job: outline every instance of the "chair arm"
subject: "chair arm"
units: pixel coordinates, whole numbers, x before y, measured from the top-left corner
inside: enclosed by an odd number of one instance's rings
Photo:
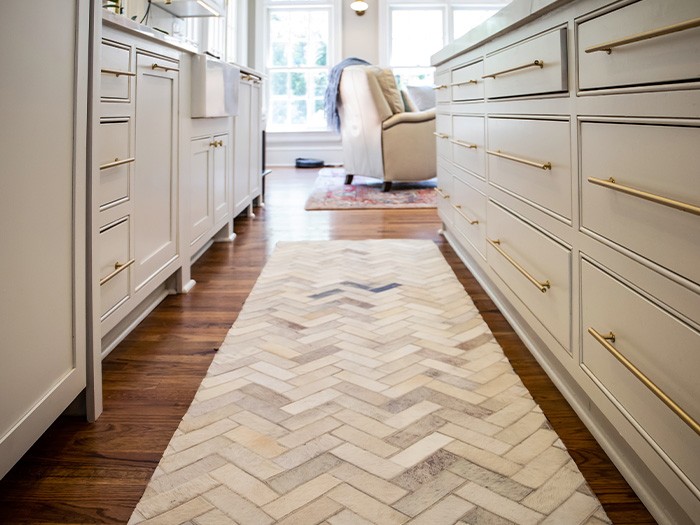
[[[417,123],[424,122],[435,119],[435,108],[419,112],[404,112],[395,114],[382,122],[382,129],[387,130],[398,124],[405,123]]]

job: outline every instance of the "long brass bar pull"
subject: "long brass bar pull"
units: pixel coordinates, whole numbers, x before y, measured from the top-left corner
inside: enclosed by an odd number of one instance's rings
[[[168,66],[164,66],[157,63],[153,63],[151,67],[152,71],[153,70],[159,69],[167,72],[171,71],[175,72],[179,72],[179,69],[177,68],[172,67]]]
[[[538,280],[511,257],[500,247],[500,240],[495,240],[487,239],[488,242],[509,262],[524,276],[536,287],[543,293],[546,293],[551,286],[549,280],[543,281]]]
[[[110,69],[102,68],[101,73],[113,75],[117,77],[121,76],[125,76],[132,77],[136,76],[136,73],[128,71]]]
[[[449,199],[450,197],[449,195],[444,193],[440,188],[435,188],[435,191],[444,199]]]
[[[471,85],[476,85],[478,82],[479,81],[475,79],[471,79],[469,80],[458,82],[452,83],[451,86],[456,87],[458,86],[470,84]]]
[[[698,27],[700,27],[700,18],[696,18],[690,20],[637,34],[586,48],[584,53],[591,53],[600,51],[604,51],[608,54],[611,54],[614,48],[674,33]]]
[[[99,169],[102,170],[118,166],[136,161],[134,157],[130,157],[132,158],[120,159],[122,160],[116,159],[115,160],[115,161],[101,165],[100,165]]]
[[[479,224],[479,221],[474,219],[470,219],[467,215],[466,216],[462,210],[462,206],[460,205],[453,205],[458,214],[462,216],[470,225],[474,225]]]
[[[482,79],[491,78],[495,79],[498,76],[514,72],[533,67],[539,67],[541,70],[544,66],[544,61],[540,60],[534,60],[533,62],[511,68],[490,74],[482,76]]]
[[[619,184],[612,177],[606,180],[592,177],[588,177],[588,182],[643,199],[670,207],[689,213],[696,215],[700,215],[700,207],[692,204],[686,203],[630,187]]]
[[[105,277],[100,280],[100,286],[106,283],[112,279],[132,265],[133,265],[136,259],[132,259],[127,262],[122,264],[118,262],[114,264],[115,270]]]
[[[437,132],[433,132],[433,133],[437,138],[444,139],[448,139],[449,137],[449,135],[442,133]]]
[[[475,144],[473,144],[462,141],[455,139],[450,139],[450,142],[457,145],[470,149],[476,149],[479,147]]]
[[[608,341],[609,336],[605,336],[596,331],[593,327],[589,327],[587,331],[590,335],[610,353],[665,404],[679,417],[694,430],[696,434],[700,435],[700,424],[686,412],[650,379],[623,355]],[[614,343],[614,334],[612,340]]]
[[[437,90],[446,89],[448,86],[445,84],[439,84],[441,85],[437,85],[432,88],[433,90]]]
[[[552,168],[551,162],[542,163],[533,161],[519,157],[514,156],[503,153],[499,150],[486,150],[488,154],[517,162],[530,166],[539,168],[545,170],[551,170]]]

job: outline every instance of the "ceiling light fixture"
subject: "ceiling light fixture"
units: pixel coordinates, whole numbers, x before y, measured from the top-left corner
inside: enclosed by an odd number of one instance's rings
[[[365,12],[367,10],[368,6],[367,2],[363,0],[355,0],[350,4],[350,8],[355,11],[358,16],[362,16]]]

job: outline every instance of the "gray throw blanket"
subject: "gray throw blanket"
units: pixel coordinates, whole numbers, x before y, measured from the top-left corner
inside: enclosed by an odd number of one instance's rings
[[[371,65],[366,60],[354,57],[350,57],[345,59],[333,67],[330,72],[324,98],[325,112],[327,123],[330,129],[336,132],[340,132],[340,119],[337,107],[339,86],[343,68],[353,65]]]

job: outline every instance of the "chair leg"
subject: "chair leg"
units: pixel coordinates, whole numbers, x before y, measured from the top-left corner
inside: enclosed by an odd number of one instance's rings
[[[391,189],[392,185],[392,181],[384,181],[383,184],[382,188],[382,192],[389,192]]]
[[[351,184],[353,179],[354,175],[350,174],[346,174],[344,184],[347,185]]]

